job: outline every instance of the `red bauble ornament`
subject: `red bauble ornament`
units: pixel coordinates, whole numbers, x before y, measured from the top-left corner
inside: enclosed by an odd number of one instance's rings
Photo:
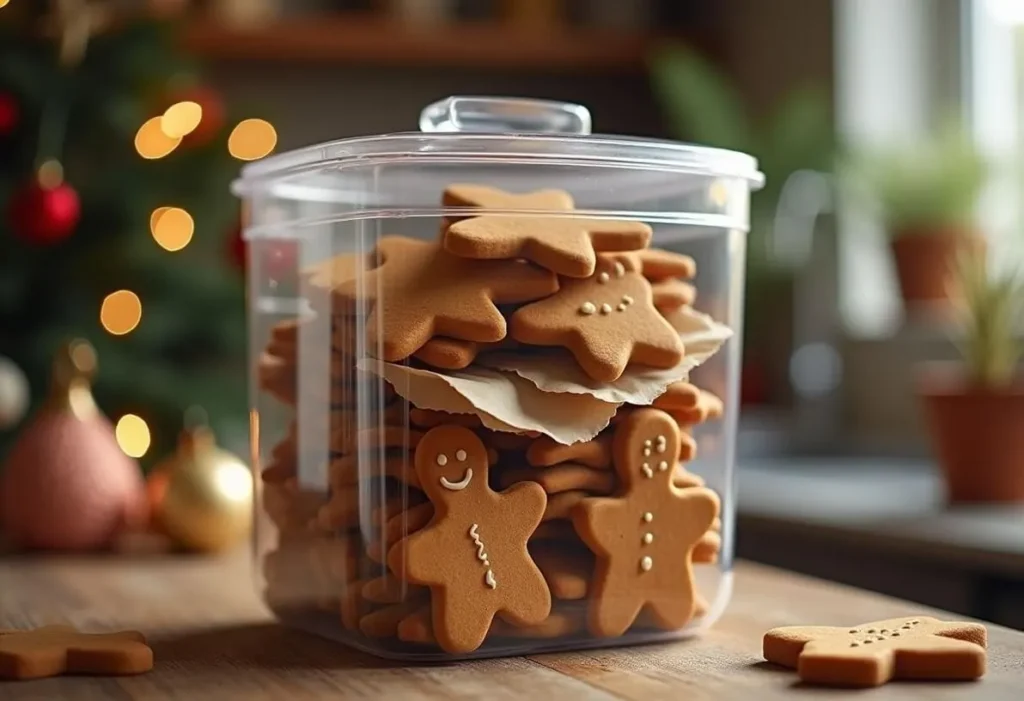
[[[36,178],[15,194],[11,201],[9,214],[11,226],[16,235],[25,241],[37,245],[47,245],[62,241],[72,233],[80,220],[80,200],[74,188],[63,182],[51,187],[44,186]]]
[[[233,265],[243,272],[247,270],[247,247],[246,242],[242,236],[242,229],[241,224],[237,224],[232,228],[227,241],[227,254],[229,259]]]
[[[20,110],[16,101],[12,95],[4,92],[0,92],[0,137],[10,135],[17,126],[20,120]]]

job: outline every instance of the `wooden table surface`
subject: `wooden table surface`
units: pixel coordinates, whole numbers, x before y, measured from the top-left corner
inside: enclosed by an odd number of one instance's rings
[[[124,678],[58,678],[26,682],[0,682],[2,701],[59,700],[246,699],[488,699],[627,699],[744,700],[849,698],[851,692],[800,687],[793,674],[763,662],[759,653],[762,632],[779,625],[819,624],[844,626],[897,616],[935,613],[919,606],[742,562],[737,568],[734,596],[725,616],[701,638],[677,643],[443,665],[405,666],[374,658],[323,639],[277,625],[254,594],[247,558],[242,554],[218,559],[163,556],[60,559],[0,558],[0,629],[66,622],[88,631],[135,628],[147,633],[156,656],[156,668],[146,675]],[[990,625],[989,671],[981,681],[967,684],[897,683],[858,694],[858,698],[876,700],[1024,699],[1024,634]]]

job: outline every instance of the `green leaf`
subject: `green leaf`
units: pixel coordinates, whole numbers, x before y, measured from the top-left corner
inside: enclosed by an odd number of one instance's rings
[[[710,146],[750,152],[752,140],[751,128],[745,117],[745,111],[738,95],[723,76],[707,61],[690,49],[682,46],[668,46],[655,51],[651,61],[651,80],[653,89],[672,123],[672,128],[678,137]]]

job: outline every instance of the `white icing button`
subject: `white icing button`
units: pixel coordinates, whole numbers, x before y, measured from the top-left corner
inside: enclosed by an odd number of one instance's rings
[[[648,544],[652,543],[654,538],[653,534],[648,532],[644,534],[643,538],[643,542],[644,544]]]
[[[461,449],[456,452],[456,456],[457,460],[461,461],[465,461],[467,458],[467,454],[465,450],[461,450]]]
[[[606,304],[602,304],[600,310],[602,314],[607,314],[611,312],[612,308],[609,304],[605,303]]]
[[[599,282],[601,283],[605,283],[609,281],[610,277],[608,273],[606,272],[601,272],[598,277]]]
[[[580,308],[580,312],[585,315],[591,315],[595,313],[596,309],[595,305],[590,302],[585,302]]]
[[[617,306],[617,310],[620,311],[625,311],[627,307],[627,305],[623,303],[619,303]]]
[[[653,561],[650,556],[646,556],[641,559],[640,564],[641,570],[645,572],[650,571],[653,565]]]
[[[614,270],[616,277],[621,277],[625,274],[625,269],[622,263],[617,260],[614,264]]]
[[[653,472],[647,463],[642,464],[642,470],[646,477],[651,479],[653,476]]]
[[[658,467],[659,471],[664,471],[668,469],[668,464],[666,461],[663,461],[659,462]]]
[[[645,448],[643,452],[643,456],[647,457],[651,456],[651,449],[649,448]]]
[[[439,454],[436,459],[437,464],[440,466],[444,466],[447,464],[448,460],[447,456],[444,454]]]
[[[623,295],[622,300],[625,304],[629,305],[633,303],[635,301],[634,300],[631,296],[627,295]]]
[[[668,447],[664,444],[660,444],[656,447],[656,451],[659,453],[664,453]]]
[[[650,512],[645,512],[643,515],[643,520],[646,522],[651,522],[653,519],[653,514]]]

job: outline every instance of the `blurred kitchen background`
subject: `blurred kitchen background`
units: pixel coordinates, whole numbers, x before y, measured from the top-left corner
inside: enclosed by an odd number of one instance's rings
[[[154,160],[175,149],[188,151],[191,166],[168,166],[164,182],[184,189],[169,212],[158,187],[123,172],[108,207],[72,223],[93,234],[130,215],[149,225],[163,252],[196,249],[191,264],[123,283],[137,298],[119,297],[98,317],[92,298],[59,302],[53,271],[26,283],[31,266],[59,245],[87,245],[79,231],[63,242],[68,205],[22,187],[26,164],[57,161],[39,149],[35,107],[19,105],[18,95],[38,84],[14,16],[50,3],[0,0],[0,195],[16,213],[0,227],[0,358],[0,417],[25,414],[17,404],[25,375],[41,401],[56,340],[70,333],[89,338],[109,379],[96,392],[114,420],[132,414],[117,434],[143,461],[169,451],[182,411],[200,404],[225,445],[246,453],[244,291],[236,206],[225,188],[242,161],[316,142],[356,135],[415,130],[421,107],[450,94],[530,96],[582,103],[595,115],[594,132],[670,138],[749,151],[760,159],[769,185],[754,197],[748,267],[737,554],[1023,628],[1024,509],[1024,393],[1012,377],[986,387],[1005,399],[997,416],[1015,418],[1007,437],[967,434],[961,442],[999,446],[996,494],[950,506],[941,461],[953,459],[925,420],[922,363],[960,358],[964,346],[1016,361],[1015,329],[1022,293],[1019,283],[983,286],[973,328],[963,329],[941,280],[949,247],[980,240],[1000,262],[1016,261],[1024,234],[1018,159],[1024,115],[1024,0],[162,0],[92,3],[96,33],[84,60],[123,64],[126,81],[149,78],[163,86],[138,108],[109,97],[113,124],[123,124],[126,155]],[[172,143],[139,127],[147,117],[183,99],[203,106],[203,121]],[[93,248],[69,249],[61,264],[107,289],[118,274],[114,260]],[[66,152],[60,164],[85,200],[101,178],[101,161]],[[147,289],[182,289],[175,303],[148,304]],[[988,427],[983,406],[950,425]],[[0,452],[17,430],[15,419],[0,423]],[[123,35],[138,12],[149,18],[135,37]],[[96,128],[71,119],[68,131]]]

